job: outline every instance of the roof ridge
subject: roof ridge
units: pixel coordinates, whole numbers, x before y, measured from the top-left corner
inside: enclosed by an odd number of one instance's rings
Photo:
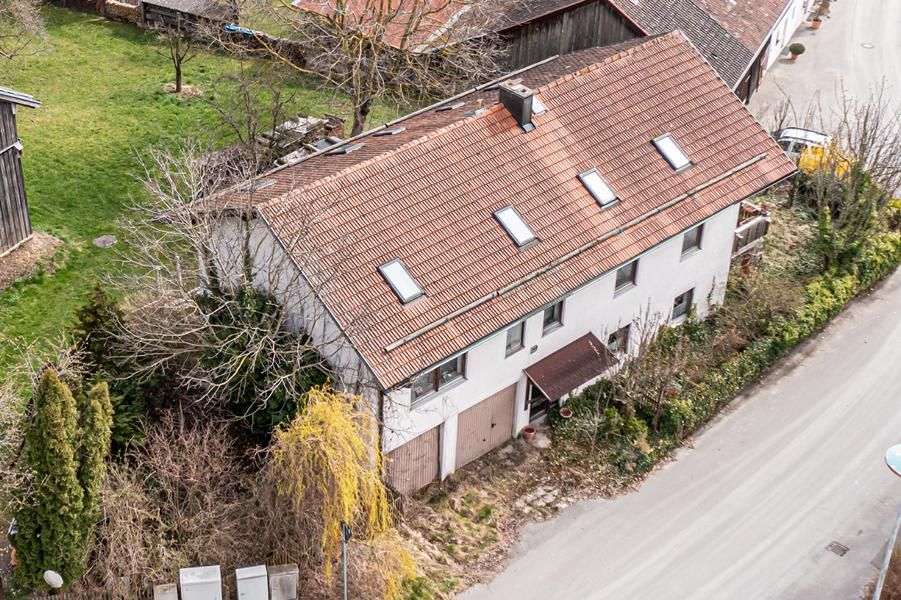
[[[497,103],[469,117],[460,119],[415,138],[400,146],[393,148],[347,167],[303,186],[274,197],[258,205],[258,209],[270,207],[285,201],[289,201],[310,190],[317,189],[339,178],[356,172],[388,157],[427,142],[456,128],[474,122],[479,118],[485,117],[505,108],[502,104]],[[680,31],[676,31],[649,36],[641,42],[630,46],[612,55],[536,88],[536,92],[548,90],[574,78],[583,76],[607,66],[612,63],[635,54],[639,49],[660,43],[665,39],[677,36],[684,38]],[[492,82],[451,98],[458,99],[486,89],[492,85],[516,74],[528,71],[548,61],[542,61],[522,70],[512,72]],[[429,108],[433,109],[444,105],[448,101],[432,104]],[[358,136],[355,140],[364,139],[365,136]],[[421,114],[422,110],[409,115]],[[400,122],[402,118],[388,124]],[[378,128],[370,131],[376,132]]]

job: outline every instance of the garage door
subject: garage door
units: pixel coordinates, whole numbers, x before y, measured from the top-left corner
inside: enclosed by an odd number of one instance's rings
[[[510,439],[513,435],[514,408],[516,388],[514,384],[461,413],[458,418],[458,434],[456,452],[456,468],[460,468]]]
[[[439,473],[439,428],[436,427],[388,453],[386,470],[388,483],[401,494],[410,494],[420,489],[438,477]]]

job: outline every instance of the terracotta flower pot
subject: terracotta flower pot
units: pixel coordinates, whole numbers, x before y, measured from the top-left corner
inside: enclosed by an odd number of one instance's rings
[[[790,56],[790,60],[792,61],[796,61],[799,55],[794,53],[791,53]]]
[[[533,439],[536,433],[536,428],[532,425],[526,425],[521,431],[523,439],[528,440],[526,441]]]
[[[573,415],[573,410],[567,407],[562,407],[559,412],[560,417],[565,420],[570,419]]]
[[[812,20],[811,25],[810,24],[811,29],[818,30],[822,25],[822,20],[817,18]]]

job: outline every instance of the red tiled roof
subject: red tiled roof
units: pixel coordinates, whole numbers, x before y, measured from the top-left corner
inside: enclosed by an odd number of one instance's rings
[[[601,375],[617,362],[616,358],[592,333],[588,333],[525,369],[527,375],[551,401],[555,401],[589,381]]]
[[[755,53],[763,43],[791,0],[694,0],[700,7],[715,18],[724,27],[743,42],[751,52]]]
[[[337,170],[316,171],[315,164],[354,157],[316,157],[294,172],[301,184],[297,189],[258,208],[272,230],[297,257],[325,303],[385,387],[392,386],[545,305],[694,224],[792,174],[795,167],[680,33],[656,37],[573,72],[535,90],[549,111],[535,119],[538,129],[524,134],[504,107],[498,104],[471,118],[457,115],[429,133],[417,123],[446,113],[423,114],[404,122],[419,130],[402,144]],[[426,296],[402,306],[376,269],[394,258],[402,259]],[[520,251],[491,216],[495,209],[512,203],[541,240],[537,245]],[[622,200],[618,206],[602,211],[578,180],[576,174],[596,166]],[[671,132],[695,164],[691,169],[675,174],[650,142],[663,132]],[[647,216],[671,200],[680,201]]]

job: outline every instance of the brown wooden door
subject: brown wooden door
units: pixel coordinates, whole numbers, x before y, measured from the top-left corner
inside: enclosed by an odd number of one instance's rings
[[[439,462],[440,440],[439,428],[436,427],[388,453],[386,469],[388,483],[401,494],[408,495],[420,489],[438,477],[439,473]]]
[[[456,469],[460,468],[491,450],[501,445],[513,436],[514,408],[516,388],[515,384],[495,394],[463,412],[459,415],[457,428],[458,432],[456,448]]]

